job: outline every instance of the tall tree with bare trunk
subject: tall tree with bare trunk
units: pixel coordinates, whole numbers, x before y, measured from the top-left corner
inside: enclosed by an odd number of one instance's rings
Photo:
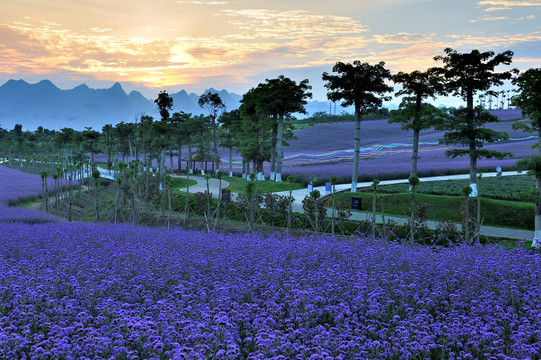
[[[355,128],[354,159],[351,192],[356,192],[358,179],[360,154],[361,116],[366,113],[377,110],[382,104],[383,100],[390,100],[391,97],[384,95],[392,91],[392,88],[384,82],[391,77],[390,71],[384,67],[384,62],[372,65],[358,61],[352,63],[346,63],[338,62],[334,65],[332,71],[338,75],[331,75],[326,72],[323,73],[322,78],[326,82],[325,87],[329,90],[327,94],[328,99],[332,101],[342,101],[341,105],[345,107],[353,105],[355,110]]]

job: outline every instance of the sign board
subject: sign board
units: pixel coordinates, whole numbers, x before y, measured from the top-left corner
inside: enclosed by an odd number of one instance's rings
[[[310,194],[313,190],[313,185],[312,184],[308,184],[308,191]]]
[[[358,197],[352,197],[351,200],[351,209],[354,210],[361,210],[362,202],[362,198]]]
[[[332,190],[331,189],[331,184],[330,182],[326,182],[325,185],[326,194],[328,195],[331,194]]]
[[[476,198],[477,196],[477,184],[475,183],[471,183],[470,186],[472,190],[472,191],[469,197],[472,198]]]
[[[229,202],[231,199],[231,190],[227,189],[222,189],[222,201],[227,202]]]

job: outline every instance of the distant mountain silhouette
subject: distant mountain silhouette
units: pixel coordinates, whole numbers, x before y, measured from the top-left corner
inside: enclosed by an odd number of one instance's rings
[[[156,119],[160,118],[158,109],[153,99],[147,99],[137,91],[132,91],[127,95],[120,83],[115,83],[112,87],[105,89],[94,89],[82,84],[68,90],[61,90],[48,80],[43,80],[35,84],[30,84],[23,80],[9,80],[0,87],[0,127],[10,130],[17,124],[22,124],[24,130],[35,130],[39,126],[50,129],[58,130],[64,127],[68,127],[79,130],[89,127],[100,131],[104,124],[116,124],[122,121],[132,123],[137,115],[143,114],[152,116]],[[176,93],[169,94],[173,99],[173,112],[183,111],[192,115],[207,114],[206,110],[198,105],[199,95],[182,90]],[[340,102],[332,103],[328,101],[322,101],[312,100],[305,106],[307,114],[292,114],[297,118],[303,118],[318,112],[341,114],[342,112],[353,113],[353,107],[342,108]],[[213,92],[218,93],[225,105],[227,111],[239,108],[242,96],[225,90],[218,90],[210,88],[203,93]]]
[[[120,83],[116,83],[109,89],[93,89],[84,84],[68,90],[61,90],[48,80],[43,80],[35,84],[30,84],[23,80],[9,80],[0,87],[0,127],[11,130],[17,123],[22,124],[24,130],[35,130],[39,126],[50,129],[58,129],[66,127],[82,130],[87,126],[99,131],[106,124],[116,124],[122,121],[127,122],[133,122],[137,114],[147,114],[159,120],[159,112],[154,101],[146,98],[136,90],[126,94]],[[206,110],[198,106],[199,95],[193,93],[189,94],[183,90],[176,93],[169,93],[173,100],[173,112],[182,111],[195,115],[206,114]],[[218,91],[209,88],[205,93],[210,91],[218,93],[226,105],[227,110],[237,109],[240,104],[241,96],[224,90]]]

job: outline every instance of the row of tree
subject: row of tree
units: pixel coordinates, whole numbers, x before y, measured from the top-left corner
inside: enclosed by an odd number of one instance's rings
[[[298,83],[283,76],[259,84],[244,94],[239,109],[228,112],[218,94],[210,93],[200,96],[199,105],[207,110],[209,116],[193,116],[182,111],[171,113],[174,100],[163,90],[156,100],[161,119],[156,121],[151,116],[137,116],[133,124],[104,125],[101,133],[90,128],[80,133],[66,127],[54,135],[56,146],[63,149],[64,162],[71,155],[88,151],[92,164],[100,139],[108,154],[108,163],[111,164],[115,150],[136,160],[142,156],[144,166],[150,166],[151,159],[157,159],[159,179],[163,182],[166,152],[170,154],[172,168],[173,144],[177,147],[178,167],[181,171],[181,153],[184,143],[188,148],[188,161],[204,161],[210,159],[220,168],[219,144],[229,149],[229,172],[232,172],[232,152],[234,148],[242,157],[244,177],[249,175],[252,162],[258,179],[263,179],[263,162],[270,162],[270,180],[282,182],[283,147],[292,136],[291,113],[305,113],[304,106],[312,95],[307,79]],[[390,80],[402,87],[395,95],[404,97],[399,109],[391,113],[391,121],[402,123],[404,129],[413,130],[413,144],[411,168],[412,183],[416,183],[419,135],[421,130],[436,127],[446,131],[441,143],[459,145],[445,154],[450,157],[467,155],[470,160],[470,184],[474,194],[478,186],[477,161],[483,158],[503,158],[512,154],[483,149],[484,144],[507,140],[507,134],[487,129],[484,124],[498,120],[479,105],[474,107],[474,96],[479,93],[497,95],[491,89],[518,74],[518,69],[502,70],[497,67],[511,65],[513,52],[507,51],[497,54],[491,51],[483,52],[476,50],[465,53],[448,48],[433,60],[442,64],[427,70],[392,75],[383,62],[372,65],[358,61],[351,63],[336,62],[331,74],[323,73],[328,99],[341,102],[342,107],[353,106],[355,123],[354,150],[351,191],[356,192],[359,173],[359,158],[362,116],[370,112],[376,112],[389,97],[393,89],[386,81]],[[526,130],[539,130],[539,105],[532,101],[538,94],[535,68],[513,79],[519,90],[512,102],[534,121]],[[25,144],[21,126],[17,125],[13,131],[1,133],[8,145],[7,156],[12,158],[12,148],[17,148],[19,160],[24,158],[22,151],[38,151],[39,135],[28,137],[28,148]],[[424,102],[439,95],[451,95],[461,97],[467,106],[447,113]],[[540,159],[535,158],[519,164],[541,175],[541,152]],[[536,205],[536,239],[541,235],[541,195]],[[192,154],[192,141],[197,138],[197,154]],[[42,129],[40,134],[50,137],[50,133]],[[477,226],[480,226],[479,205]]]

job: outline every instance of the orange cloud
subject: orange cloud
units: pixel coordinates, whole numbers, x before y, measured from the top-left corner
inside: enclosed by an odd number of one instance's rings
[[[541,1],[539,0],[520,1],[506,0],[483,0],[478,2],[478,6],[490,6],[483,11],[491,12],[489,11],[505,10],[509,10],[516,7],[532,7],[541,6]]]
[[[470,20],[471,23],[474,23],[484,21],[498,21],[508,19],[508,17],[500,16],[502,17],[484,17],[480,19],[474,20]]]
[[[374,37],[378,43],[385,44],[407,44],[427,42],[431,42],[433,38],[436,34],[435,33],[427,34],[416,34],[400,32],[396,34],[380,35],[374,35]]]
[[[311,14],[307,11],[299,10],[280,11],[264,9],[248,9],[244,10],[222,10],[226,15],[233,18],[231,22],[237,29],[241,30],[241,34],[234,34],[230,37],[245,39],[272,38],[270,39],[291,39],[311,37],[331,36],[353,34],[359,34],[368,30],[365,26],[361,25],[359,22],[349,17],[329,15],[321,15]]]

